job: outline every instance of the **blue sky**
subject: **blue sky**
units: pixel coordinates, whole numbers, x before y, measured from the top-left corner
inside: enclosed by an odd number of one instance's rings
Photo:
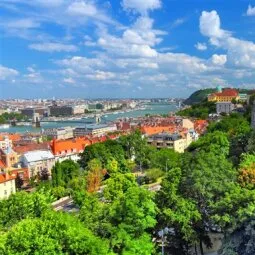
[[[223,86],[255,88],[255,0],[118,0],[0,0],[0,98],[30,98],[71,97],[88,98],[109,97],[113,98],[124,97],[186,97],[195,90],[208,87]]]

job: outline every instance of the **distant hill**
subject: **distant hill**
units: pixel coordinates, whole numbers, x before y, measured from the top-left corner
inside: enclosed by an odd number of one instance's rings
[[[184,104],[187,105],[191,105],[199,103],[203,101],[207,98],[208,94],[210,94],[214,92],[216,92],[216,88],[209,88],[207,89],[199,90],[190,95],[190,97],[184,101]]]

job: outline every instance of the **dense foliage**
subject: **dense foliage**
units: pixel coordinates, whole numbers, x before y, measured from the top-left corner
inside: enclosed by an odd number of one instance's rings
[[[4,113],[1,115],[0,116],[0,124],[4,124],[8,123],[13,120],[21,121],[23,120],[27,120],[27,117],[19,113],[13,113],[15,112],[7,113],[8,112]]]
[[[217,112],[216,111],[216,104],[213,102],[208,102],[207,101],[197,104],[193,104],[191,107],[187,108],[184,109],[177,112],[177,115],[181,116],[198,118],[203,119],[207,119],[209,115],[209,114]]]

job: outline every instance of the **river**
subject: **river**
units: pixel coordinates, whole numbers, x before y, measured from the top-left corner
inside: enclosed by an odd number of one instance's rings
[[[170,112],[175,112],[177,109],[176,104],[162,104],[159,103],[155,104],[149,104],[145,106],[145,109],[133,110],[128,112],[112,113],[107,113],[102,117],[102,121],[105,122],[109,122],[114,121],[120,118],[131,117],[139,117],[144,116],[148,114],[152,115],[163,114],[167,114]],[[61,122],[42,122],[41,124],[41,128],[35,128],[29,125],[30,126],[20,126],[5,128],[0,128],[0,132],[16,133],[35,132],[40,132],[42,128],[43,129],[52,128],[56,128],[70,126],[74,127],[84,125],[81,123],[77,123],[70,121],[65,121]],[[88,122],[89,119],[84,120]]]

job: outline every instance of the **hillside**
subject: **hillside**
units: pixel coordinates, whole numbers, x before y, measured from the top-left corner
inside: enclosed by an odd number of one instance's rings
[[[216,88],[207,88],[209,89],[205,89],[196,91],[192,94],[191,94],[189,98],[184,101],[184,104],[187,105],[191,105],[199,103],[203,101],[207,98],[208,94],[210,94],[214,92],[216,92]]]

